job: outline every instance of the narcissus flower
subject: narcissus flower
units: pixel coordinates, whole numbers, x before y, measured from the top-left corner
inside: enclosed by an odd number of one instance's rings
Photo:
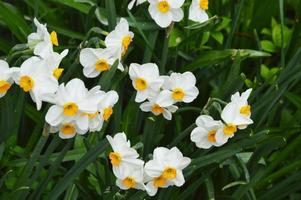
[[[192,0],[192,2],[189,9],[189,19],[193,21],[200,22],[200,23],[204,22],[208,20],[208,14],[206,12],[208,9],[209,0]]]
[[[133,7],[136,1],[136,6],[137,6],[147,1],[148,0],[133,0],[128,4],[128,8],[130,11]]]
[[[148,63],[141,65],[134,63],[132,63],[129,68],[129,74],[132,81],[132,83],[133,87],[137,90],[137,94],[135,100],[137,102],[141,102],[145,100],[150,96],[152,96],[159,91],[164,81],[160,76],[159,74],[159,70],[157,65],[153,63]]]
[[[104,121],[108,121],[111,116],[113,113],[113,108],[116,103],[117,103],[119,96],[118,98],[118,93],[115,91],[110,91],[106,93],[105,93],[100,100],[100,103],[98,105],[98,109],[102,118]]]
[[[169,26],[173,21],[178,22],[183,19],[184,14],[182,9],[181,8],[184,2],[184,0],[148,0],[150,4],[149,8],[148,9],[151,16],[160,27],[164,28]]]
[[[248,90],[244,92],[240,95],[238,91],[233,95],[231,97],[231,102],[226,105],[223,110],[221,114],[221,119],[225,122],[225,126],[222,131],[217,132],[216,137],[217,140],[221,142],[226,142],[229,138],[233,137],[235,132],[239,129],[244,129],[249,125],[253,123],[252,119],[250,118],[251,116],[251,107],[248,103],[248,99],[252,90],[253,89],[248,89]]]
[[[3,60],[0,60],[0,98],[4,96],[10,88],[13,83],[13,80],[11,76],[11,71],[7,62]]]
[[[54,31],[53,31],[49,34],[48,30],[47,29],[46,24],[41,24],[35,17],[34,22],[37,28],[37,32],[32,33],[29,35],[28,36],[28,44],[29,48],[34,49],[34,54],[40,56],[44,57],[43,56],[48,53],[50,47],[51,49],[53,45],[58,46],[58,42],[57,33]]]
[[[127,21],[125,18],[121,18],[120,21],[115,28],[115,29],[108,34],[105,39],[105,43],[106,47],[110,49],[110,51],[114,52],[115,55],[117,59],[121,60],[122,56],[124,56],[128,50],[129,47],[132,42],[134,35],[134,33],[130,31],[129,30],[129,26]],[[123,67],[122,69],[119,70],[123,70]]]
[[[116,177],[117,174],[118,175],[122,174],[122,171],[124,167],[130,165],[138,167],[143,165],[144,161],[138,159],[139,155],[136,150],[130,147],[130,141],[128,141],[124,132],[120,133],[118,133],[112,138],[111,136],[107,135],[106,137],[110,144],[113,150],[109,155],[109,158],[111,163],[113,167],[113,171]]]
[[[58,90],[52,100],[53,106],[51,106],[47,113],[45,118],[47,123],[48,123],[52,126],[57,126],[63,122],[68,121],[74,121],[79,128],[83,130],[87,130],[89,126],[89,118],[84,115],[87,114],[94,114],[97,110],[97,106],[99,102],[99,96],[102,95],[98,85],[89,92],[84,83],[81,79],[73,79],[65,85],[64,83],[59,86]],[[95,92],[95,94],[91,94],[91,91]]]
[[[207,149],[211,147],[212,146],[220,146],[223,144],[221,143],[217,143],[216,134],[218,131],[223,129],[224,127],[223,123],[219,120],[214,120],[211,116],[205,115],[201,115],[196,119],[196,123],[197,127],[191,132],[191,139],[194,143],[195,141],[196,146],[200,148]]]
[[[80,62],[83,67],[83,72],[86,77],[90,78],[94,78],[98,76],[101,72],[109,71],[111,67],[116,59],[117,58],[114,58],[112,53],[110,49],[102,49],[100,48],[96,49],[90,48],[86,48],[81,50],[80,55]]]
[[[58,87],[58,81],[48,69],[45,65],[45,61],[39,57],[33,56],[23,62],[20,68],[12,68],[12,75],[15,81],[25,92],[29,92],[32,99],[36,104],[39,111],[42,105],[42,101],[47,101],[47,99],[57,91]]]
[[[144,172],[143,167],[144,161],[141,161],[141,166],[125,165],[119,170],[118,169],[115,175],[117,177],[116,184],[120,189],[125,190],[132,189],[136,189],[145,190],[144,179]]]
[[[145,164],[145,172],[147,176],[153,178],[152,182],[147,184],[146,189],[149,195],[155,195],[159,187],[165,187],[168,185],[175,185],[179,187],[183,185],[185,181],[182,170],[190,164],[191,159],[187,157],[183,157],[183,155],[176,146],[171,149],[168,149],[164,147],[159,147],[154,150],[153,159],[149,161]]]
[[[172,113],[177,112],[175,111],[179,108],[178,107],[173,105],[173,102],[171,98],[170,99],[171,92],[167,90],[163,90],[156,96],[152,98],[149,98],[149,100],[145,102],[140,105],[141,110],[145,112],[151,112],[155,115],[159,115],[162,114],[167,120],[171,120],[172,118]]]
[[[50,131],[50,133],[55,133],[59,132],[59,137],[63,139],[68,139],[72,138],[77,134],[81,134],[81,135],[86,133],[87,131],[88,130],[83,130],[79,127],[78,127],[74,121],[72,121],[66,122],[68,121],[60,123],[58,126],[52,127],[54,126],[51,126]]]
[[[196,79],[194,75],[190,72],[186,72],[182,74],[180,73],[173,73],[168,77],[166,77],[164,82],[163,89],[169,90],[172,92],[170,96],[171,99],[175,102],[182,102],[189,103],[191,102],[198,96],[199,92],[198,88],[194,85],[196,84]]]

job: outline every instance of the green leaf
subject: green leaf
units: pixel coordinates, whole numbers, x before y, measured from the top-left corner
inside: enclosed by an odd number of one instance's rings
[[[276,47],[272,42],[267,40],[264,40],[260,42],[262,49],[268,52],[272,52],[270,53],[276,52]]]
[[[220,32],[211,32],[211,36],[220,44],[224,44],[223,43],[224,38],[222,33]]]

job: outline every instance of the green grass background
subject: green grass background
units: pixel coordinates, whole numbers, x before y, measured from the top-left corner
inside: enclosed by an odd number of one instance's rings
[[[14,86],[5,97],[0,99],[0,199],[150,199],[145,192],[134,190],[125,192],[118,189],[106,155],[110,149],[104,135],[125,131],[142,157],[147,161],[155,147],[160,146],[172,147],[176,146],[187,156],[192,157],[192,163],[184,171],[186,182],[182,188],[171,187],[167,189],[161,189],[153,199],[251,199],[301,199],[301,137],[300,133],[301,103],[300,89],[301,71],[301,0],[209,0],[209,13],[213,18],[203,24],[194,24],[187,20],[189,1],[184,4],[185,18],[170,29],[160,29],[150,17],[145,4],[127,11],[128,0],[8,0],[0,2],[0,57],[7,60],[11,66],[18,66],[32,54],[25,46],[27,34],[36,31],[31,19],[36,16],[41,22],[47,23],[49,30],[54,30],[58,33],[60,45],[56,51],[68,48],[70,52],[61,65],[65,70],[60,82],[65,82],[75,77],[81,78],[89,88],[99,83],[105,91],[113,89],[118,92],[120,98],[110,122],[105,124],[100,132],[77,137],[69,140],[62,140],[56,135],[49,135],[44,125],[44,117],[49,105],[45,105],[41,111],[37,112],[29,96]],[[161,74],[167,74],[173,71],[179,72],[192,71],[196,76],[200,94],[194,102],[188,105],[182,105],[171,121],[142,112],[134,101],[135,92],[131,85],[127,72],[119,72],[115,68],[95,79],[84,78],[78,59],[80,49],[86,47],[102,47],[106,32],[112,30],[116,24],[117,17],[126,17],[135,35],[134,40],[124,60],[124,64],[154,62],[159,66]],[[254,124],[247,129],[239,132],[224,146],[207,150],[198,150],[190,140],[190,132],[195,126],[194,121],[200,113],[209,113],[217,119],[222,105],[215,98],[228,101],[232,93],[243,90],[252,86],[253,92],[250,100]],[[104,19],[108,21],[108,27],[101,23]]]

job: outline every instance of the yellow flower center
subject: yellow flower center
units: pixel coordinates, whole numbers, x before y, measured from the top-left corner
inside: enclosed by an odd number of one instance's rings
[[[58,46],[59,45],[58,42],[57,33],[54,31],[52,31],[50,35],[50,38],[53,45]]]
[[[20,82],[19,83],[21,88],[26,92],[28,92],[32,90],[34,86],[34,81],[31,77],[27,76],[23,76],[20,78]]]
[[[124,185],[129,188],[135,188],[136,184],[136,182],[134,178],[129,176],[127,177],[126,178],[122,180],[123,185]]]
[[[146,89],[148,85],[147,84],[146,80],[142,78],[137,78],[135,81],[135,85],[137,90],[142,91]]]
[[[111,152],[109,155],[109,159],[110,159],[112,165],[115,166],[119,166],[121,161],[122,157],[119,153],[115,152]]]
[[[62,74],[64,70],[63,68],[57,68],[53,70],[53,76],[58,80]]]
[[[177,88],[173,90],[172,95],[173,99],[177,101],[179,101],[183,100],[183,99],[185,95],[184,91],[182,90],[184,89],[178,88]]]
[[[165,13],[169,11],[170,10],[170,6],[168,2],[164,0],[160,2],[159,2],[157,6],[158,9],[161,13]]]
[[[109,121],[108,120],[113,113],[113,111],[112,107],[109,107],[104,109],[103,118],[105,121]]]
[[[208,132],[208,141],[212,142],[216,142],[215,136],[216,134],[216,130],[212,130]]]
[[[89,119],[93,119],[99,115],[99,114],[98,110],[97,112],[90,114],[92,113],[83,113],[82,116],[88,116]]]
[[[172,167],[166,167],[163,172],[162,177],[166,179],[172,179],[176,178],[177,174],[176,169]]]
[[[242,106],[240,109],[240,113],[243,115],[249,116],[251,113],[251,106],[249,105],[244,105],[246,106]]]
[[[67,116],[71,117],[76,115],[78,111],[78,107],[75,103],[71,102],[64,104],[63,109],[63,113],[66,117]]]
[[[61,132],[66,135],[73,135],[76,131],[75,126],[72,124],[66,123],[68,124],[64,124],[60,129]]]
[[[166,184],[166,179],[162,176],[160,176],[153,179],[153,185],[158,188],[160,187],[164,187]]]
[[[224,134],[230,136],[234,134],[237,130],[237,127],[235,125],[229,124],[225,126],[223,130]]]
[[[99,59],[95,64],[95,68],[97,71],[101,71],[100,72],[109,70],[110,65],[108,63],[105,59]]]
[[[209,2],[208,0],[199,0],[199,7],[203,10],[208,10],[208,6]]]
[[[0,80],[0,94],[2,94],[6,93],[11,86],[12,85],[8,82],[3,80]]]
[[[131,36],[127,36],[123,37],[122,41],[122,45],[123,49],[122,54],[123,56],[127,51],[129,46],[132,41],[132,40]]]
[[[152,112],[157,113],[155,114],[160,114],[164,112],[164,109],[157,104],[154,104],[152,107]]]

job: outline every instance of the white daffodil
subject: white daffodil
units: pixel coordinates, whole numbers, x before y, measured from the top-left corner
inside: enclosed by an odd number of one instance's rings
[[[128,4],[128,8],[130,11],[133,7],[136,1],[136,6],[137,6],[147,1],[148,0],[133,0]]]
[[[105,39],[105,44],[108,49],[115,55],[116,59],[119,59],[119,63],[121,60],[122,56],[124,56],[128,50],[129,46],[133,40],[134,34],[133,32],[129,31],[129,26],[127,21],[125,18],[121,18],[120,21],[115,28],[115,29],[108,34]],[[124,70],[121,64],[119,64],[118,68],[123,71]]]
[[[116,58],[114,58],[110,49],[100,49],[102,48],[96,49],[90,48],[86,48],[81,50],[80,55],[80,62],[83,67],[83,72],[86,77],[90,78],[94,78],[98,76],[101,72],[108,71],[113,64],[115,62]]]
[[[118,175],[122,174],[122,171],[125,166],[132,165],[137,167],[142,166],[143,166],[144,162],[145,161],[138,159],[139,155],[136,150],[130,147],[130,141],[128,141],[124,132],[120,133],[118,133],[112,138],[111,136],[107,135],[106,137],[110,144],[113,150],[114,151],[109,154],[109,158],[111,163],[113,167],[113,171],[116,177],[116,175]]]
[[[176,106],[172,105],[173,103],[172,99],[170,98],[171,94],[171,92],[167,90],[162,90],[157,96],[153,98],[148,98],[150,99],[146,102],[145,102],[140,105],[140,109],[145,112],[151,112],[155,115],[157,116],[161,114],[168,120],[171,120],[172,118],[172,113],[177,112],[175,111],[179,108]]]
[[[87,131],[88,130],[83,130],[79,127],[78,127],[74,121],[67,122],[66,120],[66,122],[62,122],[62,123],[55,127],[51,126],[50,129],[50,133],[55,133],[59,132],[59,137],[63,139],[66,139],[73,138],[77,133],[81,135],[85,134]]]
[[[208,9],[209,0],[192,0],[192,2],[189,9],[189,19],[193,21],[202,23],[203,22],[207,21],[209,18],[207,13],[206,12]]]
[[[144,171],[143,167],[144,161],[141,160],[141,164],[143,164],[139,166],[129,165],[124,165],[121,169],[116,172],[115,176],[117,177],[116,184],[120,189],[125,190],[132,189],[136,189],[145,190],[144,179]]]
[[[135,100],[137,102],[141,102],[145,100],[149,97],[155,95],[153,94],[159,92],[160,89],[163,84],[164,80],[159,74],[159,70],[157,65],[153,63],[148,63],[141,65],[134,63],[132,63],[129,68],[129,72],[130,78],[132,82],[133,87],[137,90],[137,94]]]
[[[153,178],[152,182],[147,184],[146,187],[147,192],[151,195],[154,195],[157,191],[159,187],[165,187],[168,185],[175,185],[179,187],[183,185],[185,181],[182,170],[190,164],[191,159],[187,157],[183,157],[183,155],[176,146],[170,149],[163,147],[159,147],[154,150],[153,160],[148,161],[145,165],[145,172],[147,176]]]
[[[51,106],[47,113],[45,118],[47,123],[48,123],[52,126],[57,126],[65,121],[69,122],[74,120],[76,124],[82,130],[87,130],[89,126],[89,118],[84,115],[87,114],[93,114],[97,112],[97,106],[99,102],[99,97],[101,93],[99,85],[89,91],[88,91],[83,81],[79,79],[73,79],[65,85],[64,83],[59,86],[58,90],[52,100],[53,106]],[[95,94],[90,94],[95,91]]]
[[[13,80],[11,76],[11,71],[7,62],[3,60],[0,60],[0,98],[4,96],[10,88],[13,83]]]
[[[37,32],[32,33],[29,35],[28,36],[28,44],[29,48],[34,49],[34,54],[42,57],[49,52],[49,49],[52,49],[53,45],[58,46],[57,32],[53,31],[49,34],[48,30],[47,29],[46,24],[41,24],[35,17],[34,22],[37,28]]]
[[[219,120],[220,121],[214,120],[211,116],[205,115],[201,115],[196,119],[196,123],[197,127],[191,132],[191,141],[195,142],[196,146],[200,148],[207,149],[211,147],[212,146],[220,146],[223,144],[217,143],[216,136],[217,131],[222,130],[224,126],[222,122]]]
[[[106,93],[102,96],[102,97],[99,104],[98,105],[98,109],[102,118],[104,121],[108,121],[109,119],[113,113],[113,109],[114,105],[118,102],[119,97],[117,92],[115,91],[110,91]]]
[[[182,102],[189,103],[191,102],[198,96],[199,92],[198,88],[194,85],[196,84],[196,79],[194,75],[190,72],[186,72],[182,74],[180,73],[173,73],[168,77],[166,77],[164,83],[163,87],[164,89],[172,91],[170,98],[172,98],[174,102]]]
[[[231,97],[231,102],[226,105],[223,110],[221,114],[221,118],[225,123],[225,125],[222,131],[218,131],[216,135],[217,142],[220,143],[226,143],[229,138],[233,137],[235,132],[239,129],[244,129],[249,125],[253,123],[252,119],[250,118],[251,116],[251,107],[248,103],[248,99],[252,90],[253,89],[248,89],[240,95],[238,91],[233,95]]]
[[[169,26],[173,21],[178,22],[183,19],[184,15],[183,11],[181,8],[184,2],[184,0],[148,0],[150,4],[148,10],[151,16],[160,27],[164,28]]]
[[[40,57],[33,56],[23,62],[20,68],[11,68],[14,80],[25,92],[29,92],[32,99],[36,104],[38,110],[40,110],[42,105],[42,101],[47,101],[48,97],[52,95],[57,91],[58,87],[58,82],[56,78],[49,71],[45,66],[44,60],[39,58]]]

